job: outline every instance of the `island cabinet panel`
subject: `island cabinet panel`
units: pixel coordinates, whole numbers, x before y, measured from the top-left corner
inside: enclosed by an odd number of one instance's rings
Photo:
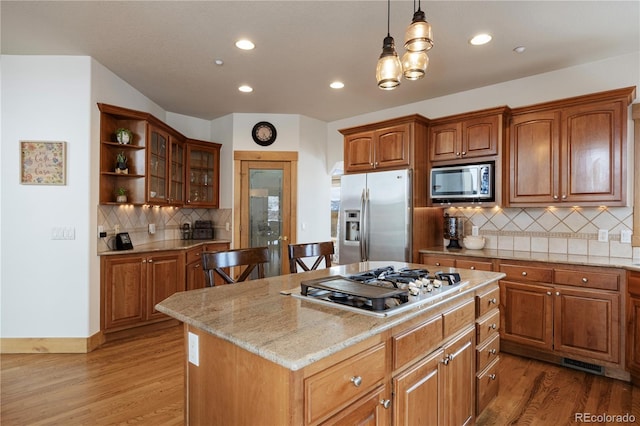
[[[626,346],[627,352],[626,361],[626,365],[630,372],[632,381],[636,386],[640,386],[640,272],[632,271],[628,271],[628,291],[626,297],[627,314],[626,337]]]
[[[101,290],[102,298],[101,329],[106,333],[147,325],[156,322],[171,319],[155,309],[155,305],[174,293],[185,289],[184,256],[181,251],[167,251],[151,253],[101,256]]]
[[[500,281],[500,308],[502,312],[500,331],[502,351],[535,357],[562,364],[564,357],[601,367],[605,375],[624,379],[628,374],[624,372],[624,361],[621,355],[623,344],[621,330],[623,306],[621,293],[626,287],[625,271],[614,268],[605,268],[537,262],[500,261],[500,271],[505,272],[507,277]]]
[[[509,206],[530,206],[563,203],[571,205],[595,206],[599,205],[620,206],[626,205],[627,110],[629,105],[635,97],[635,87],[631,87],[525,107],[514,110],[510,126],[510,140],[507,146],[509,166],[509,178],[506,182]]]

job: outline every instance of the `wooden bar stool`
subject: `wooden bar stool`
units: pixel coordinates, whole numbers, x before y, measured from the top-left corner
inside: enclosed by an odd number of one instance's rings
[[[257,278],[265,278],[264,264],[269,262],[269,252],[267,247],[260,247],[256,248],[250,248],[238,249],[216,252],[202,252],[202,263],[206,281],[206,287],[214,287],[214,274],[217,274],[228,284],[245,281],[255,268],[257,271]],[[247,266],[235,281],[222,268],[236,267],[237,266]]]
[[[288,253],[290,269],[291,273],[298,273],[298,266],[302,268],[305,271],[316,270],[324,259],[326,269],[327,268],[331,267],[331,258],[334,253],[334,246],[332,241],[323,242],[296,244],[288,244]],[[309,268],[302,258],[308,258],[310,257],[317,257],[311,268]]]

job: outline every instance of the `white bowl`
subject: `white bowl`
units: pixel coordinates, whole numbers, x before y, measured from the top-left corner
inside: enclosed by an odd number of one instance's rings
[[[483,248],[485,244],[485,239],[484,237],[472,236],[468,236],[463,239],[463,243],[465,247],[466,248],[472,250],[479,250]]]

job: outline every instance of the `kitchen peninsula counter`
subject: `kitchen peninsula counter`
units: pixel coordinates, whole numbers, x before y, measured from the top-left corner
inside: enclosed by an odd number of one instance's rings
[[[207,332],[290,370],[298,370],[312,363],[429,311],[436,311],[442,304],[496,281],[505,276],[501,273],[480,271],[460,270],[461,280],[469,283],[460,285],[458,291],[430,299],[420,308],[382,318],[318,304],[281,294],[299,290],[301,280],[333,275],[347,275],[389,265],[398,269],[406,266],[416,268],[425,267],[423,265],[393,262],[365,262],[304,273],[286,275],[231,285],[177,293],[157,305],[156,309],[187,324]]]

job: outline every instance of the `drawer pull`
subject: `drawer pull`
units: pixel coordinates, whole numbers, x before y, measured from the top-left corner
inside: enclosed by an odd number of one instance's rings
[[[453,360],[454,357],[451,353],[450,355],[446,355],[444,359],[441,362],[446,365],[448,365],[449,362]]]
[[[475,266],[471,266],[470,268],[471,270],[475,270],[477,268]]]
[[[489,352],[491,355],[495,355],[497,352],[497,350],[496,349],[493,349],[489,350]]]
[[[355,377],[351,377],[350,381],[354,384],[355,387],[360,387],[362,383],[362,378],[359,376],[353,376]]]
[[[582,281],[583,283],[587,283],[588,282],[588,278],[584,277],[583,276]]]
[[[494,324],[491,324],[490,328],[494,330],[497,328],[497,324],[493,323]]]
[[[495,304],[497,303],[497,299],[495,298],[493,298],[489,300],[490,305],[491,304]]]
[[[381,400],[380,403],[385,409],[387,409],[389,408],[391,404],[391,400]]]
[[[437,266],[441,266],[440,262],[436,262],[435,265]]]
[[[527,272],[525,271],[524,271],[520,274],[523,276],[527,276]]]
[[[556,296],[560,296],[560,292],[558,291],[554,294],[556,294]]]
[[[497,374],[491,374],[488,376],[491,380],[495,380],[497,376],[495,375]]]
[[[549,291],[547,291],[546,294],[550,296],[553,294]]]

